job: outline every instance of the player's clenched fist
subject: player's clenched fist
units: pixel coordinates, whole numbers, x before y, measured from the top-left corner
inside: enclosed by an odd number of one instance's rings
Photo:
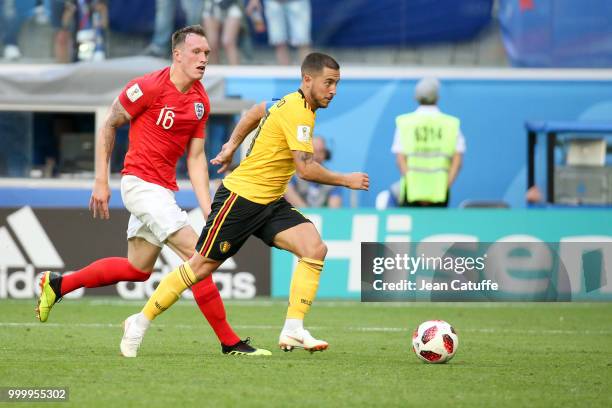
[[[368,174],[356,172],[357,173],[350,173],[346,175],[346,187],[356,190],[369,190],[369,178]]]

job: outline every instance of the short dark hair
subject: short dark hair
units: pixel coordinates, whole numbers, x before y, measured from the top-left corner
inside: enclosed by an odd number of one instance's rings
[[[173,50],[180,45],[185,42],[186,37],[190,34],[195,34],[204,37],[206,37],[204,29],[201,25],[190,25],[177,30],[172,35],[172,50]]]
[[[337,61],[332,57],[326,54],[314,52],[307,55],[304,60],[301,66],[301,72],[302,76],[309,74],[320,73],[325,67],[336,70],[339,70],[340,67]]]

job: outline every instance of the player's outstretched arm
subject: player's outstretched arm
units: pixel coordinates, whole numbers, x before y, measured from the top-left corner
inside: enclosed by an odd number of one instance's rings
[[[369,190],[369,176],[365,173],[358,172],[345,174],[330,171],[315,161],[312,153],[292,150],[292,154],[296,167],[296,171],[299,177],[306,180],[323,184],[343,186],[355,190]]]
[[[242,117],[232,132],[228,141],[228,142],[223,145],[221,150],[215,158],[211,159],[211,163],[215,165],[221,165],[217,172],[218,173],[222,173],[227,170],[232,161],[233,155],[245,138],[249,134],[258,126],[261,120],[266,115],[266,103],[262,102],[251,107]]]
[[[113,102],[103,124],[98,133],[96,143],[95,178],[93,189],[89,204],[89,208],[95,218],[99,217],[103,219],[109,219],[108,203],[110,198],[110,190],[108,180],[109,162],[114,145],[117,129],[131,120],[131,117],[116,98]]]

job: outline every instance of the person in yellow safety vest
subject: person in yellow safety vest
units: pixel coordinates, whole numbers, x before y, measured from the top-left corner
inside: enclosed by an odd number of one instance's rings
[[[436,78],[423,78],[417,84],[415,90],[415,98],[419,106],[414,112],[403,114],[396,117],[396,127],[393,144],[391,150],[396,156],[396,160],[402,176],[399,205],[415,207],[447,207],[449,200],[449,190],[456,178],[461,167],[465,148],[465,139],[460,128],[460,120],[453,116],[442,113],[437,106],[440,83]]]

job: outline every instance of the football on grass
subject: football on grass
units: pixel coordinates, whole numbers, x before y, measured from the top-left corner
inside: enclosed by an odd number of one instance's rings
[[[445,363],[452,359],[456,352],[458,347],[458,337],[453,327],[447,322],[440,320],[431,320],[423,323],[414,331],[412,339],[413,349],[418,358],[428,363]]]

